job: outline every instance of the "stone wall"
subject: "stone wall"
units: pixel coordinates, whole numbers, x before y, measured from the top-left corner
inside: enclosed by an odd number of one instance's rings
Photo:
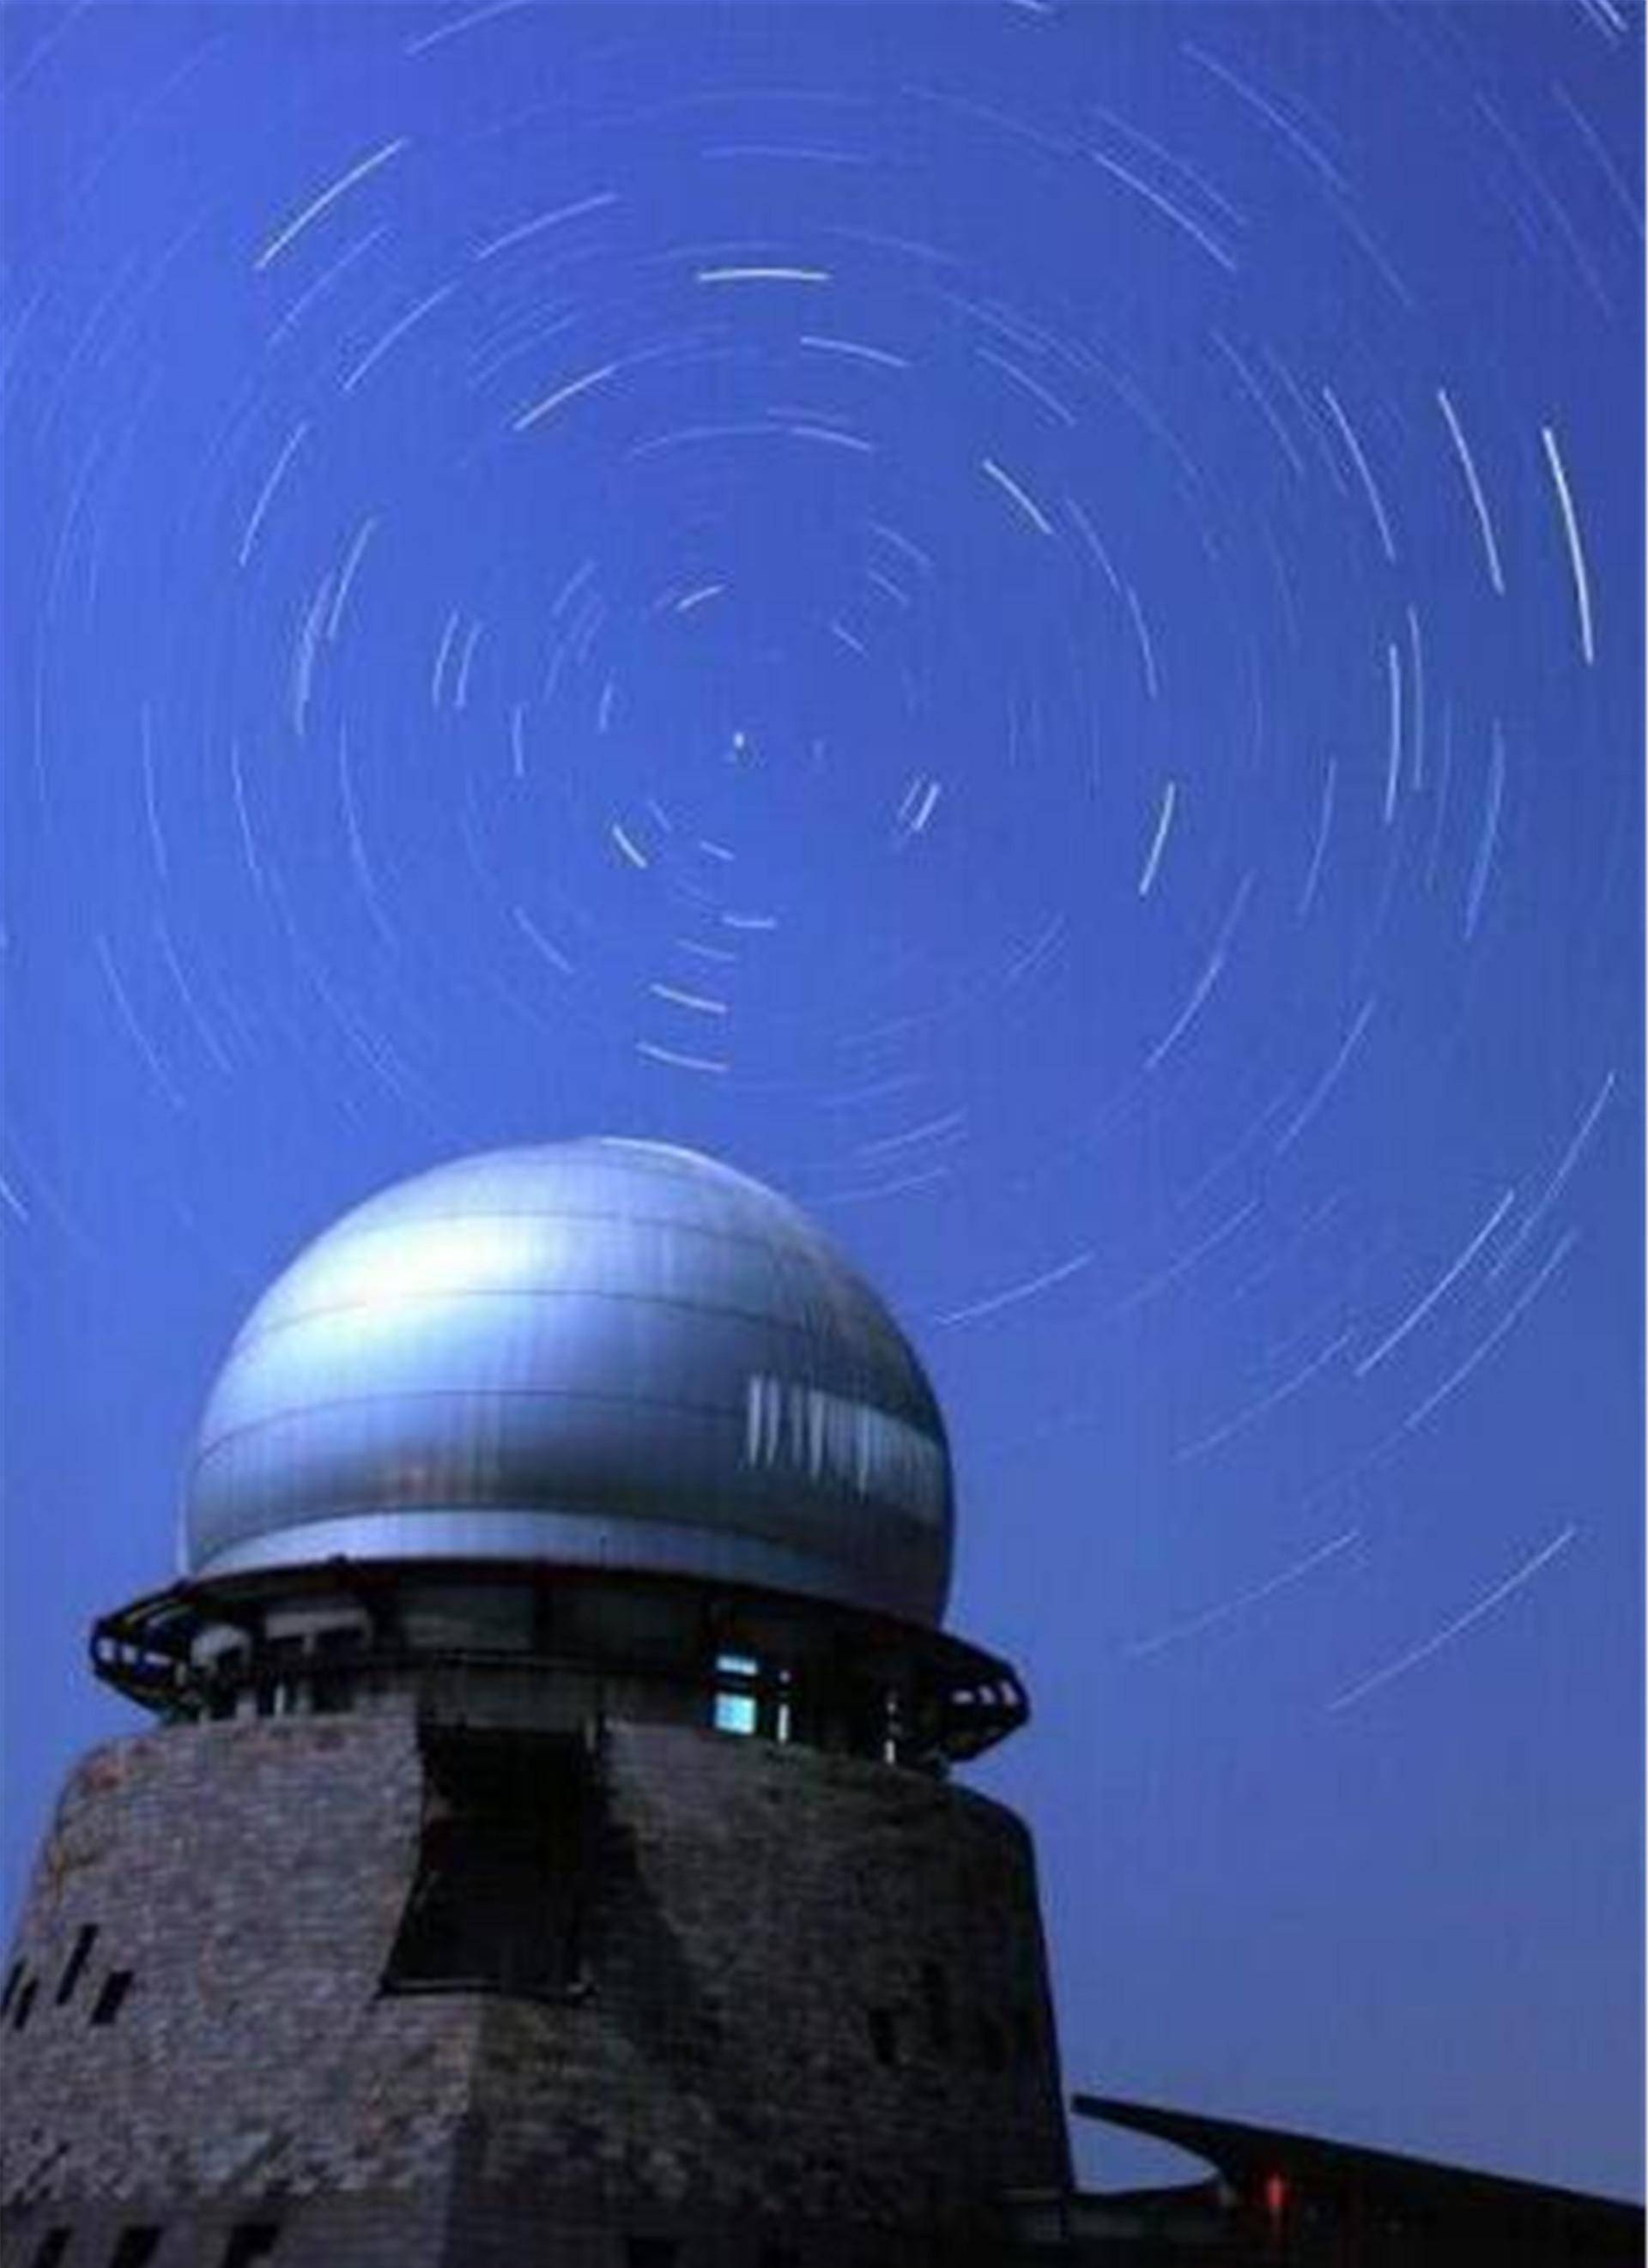
[[[73,2231],[62,2268],[111,2263],[121,2228],[160,2228],[153,2268],[220,2268],[237,2225],[273,2224],[280,2268],[851,2268],[965,2260],[999,2189],[1058,2186],[1068,2172],[1029,1840],[1012,1815],[981,1798],[888,1766],[684,1727],[613,1727],[595,1761],[599,1803],[580,1988],[547,2002],[473,1992],[385,1993],[381,1981],[417,1869],[424,1777],[413,1711],[403,1702],[344,1717],[241,1721],[168,1729],[95,1750],[71,1778],[36,1867],[3,2027],[7,2111],[1,2194],[6,2258],[30,2267],[48,2229]],[[86,1928],[97,1930],[63,1999],[63,1980]]]

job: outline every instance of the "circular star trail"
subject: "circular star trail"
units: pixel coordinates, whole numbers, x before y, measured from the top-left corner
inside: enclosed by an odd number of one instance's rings
[[[456,1150],[606,1128],[701,1144],[787,1187],[859,1253],[931,1357],[956,1433],[963,1492],[963,1617],[1046,1662],[1061,1770],[1119,1713],[1229,1712],[1247,1757],[1273,1738],[1417,1742],[1434,1707],[1489,1722],[1526,1646],[1550,1680],[1590,1641],[1630,1678],[1610,1600],[1630,1578],[1633,1135],[1638,1122],[1638,28],[1614,3],[1501,10],[1068,8],[26,10],[11,32],[6,422],[11,1041],[3,1181],[19,1293],[44,1319],[22,1355],[18,1473],[56,1502],[64,1410],[94,1418],[126,1339],[48,1375],[126,1279],[156,1312],[153,1464],[126,1484],[121,1564],[155,1576],[169,1454],[229,1321],[286,1251],[370,1187]],[[109,1485],[88,1437],[73,1484]]]

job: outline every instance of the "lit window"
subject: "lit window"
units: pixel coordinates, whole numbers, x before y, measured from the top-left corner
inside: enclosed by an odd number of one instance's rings
[[[757,1730],[757,1702],[753,1690],[750,1690],[759,1669],[755,1657],[725,1653],[716,1657],[715,1668],[718,1683],[714,1698],[713,1724],[718,1730],[744,1735],[753,1735]],[[740,1681],[735,1688],[720,1683],[722,1679]]]

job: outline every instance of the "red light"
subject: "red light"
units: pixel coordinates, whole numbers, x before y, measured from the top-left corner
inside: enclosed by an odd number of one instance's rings
[[[1280,2173],[1274,2173],[1266,2177],[1263,2191],[1265,2207],[1272,2220],[1278,2220],[1282,2218],[1287,2201],[1287,2183]]]

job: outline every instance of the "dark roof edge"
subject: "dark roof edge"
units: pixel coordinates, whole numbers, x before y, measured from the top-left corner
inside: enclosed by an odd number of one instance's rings
[[[1232,2177],[1278,2170],[1302,2179],[1375,2179],[1413,2194],[1426,2192],[1434,2203],[1479,2208],[1497,2199],[1506,2209],[1537,2209],[1643,2221],[1644,2207],[1639,2202],[1544,2184],[1476,2168],[1463,2167],[1340,2140],[1121,2099],[1077,2094],[1071,2098],[1075,2115],[1144,2134],[1188,2150]]]

